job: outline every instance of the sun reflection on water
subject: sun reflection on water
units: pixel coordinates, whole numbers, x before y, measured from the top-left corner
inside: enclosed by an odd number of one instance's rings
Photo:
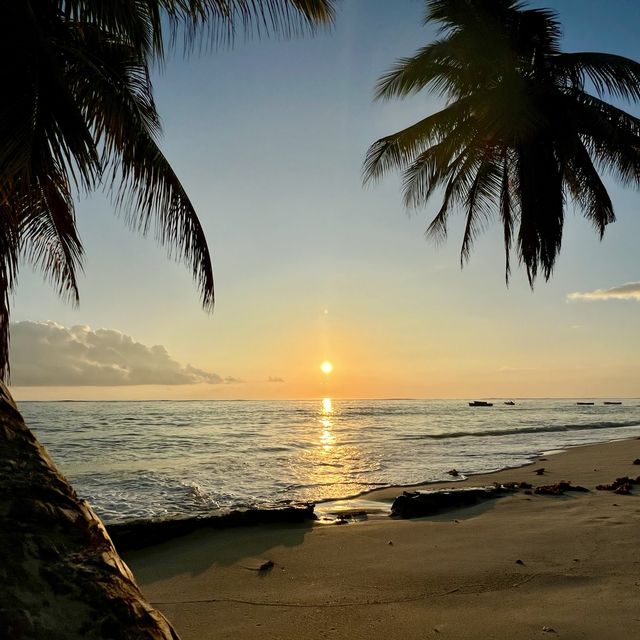
[[[333,406],[331,398],[326,397],[322,401],[321,417],[320,417],[319,421],[323,428],[323,429],[320,435],[320,443],[322,446],[323,452],[327,453],[331,451],[336,442],[336,438],[332,430],[333,424],[330,416],[333,412]]]
[[[363,459],[362,452],[358,443],[358,437],[348,412],[348,405],[340,401],[334,402],[329,396],[315,401],[312,410],[313,416],[308,425],[309,447],[302,452],[304,460],[304,477],[300,479],[300,483],[312,488],[314,494],[318,500],[334,495],[352,495],[360,490],[361,483],[360,478],[371,464]]]

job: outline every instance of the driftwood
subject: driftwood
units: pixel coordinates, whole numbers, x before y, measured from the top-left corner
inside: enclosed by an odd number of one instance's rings
[[[129,569],[119,556],[101,521],[86,502],[78,498],[74,490],[58,471],[47,453],[25,424],[5,386],[0,387],[0,636],[17,640],[27,639],[50,640],[177,640],[178,636],[167,620],[144,599]]]

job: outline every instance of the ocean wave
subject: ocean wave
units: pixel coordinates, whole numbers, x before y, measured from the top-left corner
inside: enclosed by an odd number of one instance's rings
[[[437,439],[441,440],[454,438],[475,437],[494,437],[523,434],[544,433],[564,432],[588,430],[609,429],[632,427],[640,426],[638,420],[633,421],[617,422],[607,422],[572,424],[562,424],[538,426],[527,426],[510,428],[488,429],[476,431],[471,431],[467,430],[433,434],[409,434],[400,436],[399,439],[409,440]]]

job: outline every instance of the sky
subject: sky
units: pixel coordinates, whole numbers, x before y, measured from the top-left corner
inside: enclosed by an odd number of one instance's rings
[[[168,260],[164,248],[129,231],[106,197],[99,194],[77,201],[78,224],[87,254],[78,309],[61,302],[40,274],[23,269],[12,312],[12,390],[17,399],[166,399],[305,398],[635,397],[640,396],[640,261],[637,246],[640,235],[640,194],[608,181],[618,220],[608,228],[602,243],[587,221],[568,210],[562,251],[551,282],[538,281],[532,292],[522,269],[515,269],[508,289],[505,285],[501,231],[494,224],[479,238],[467,267],[460,269],[461,218],[454,218],[446,245],[435,247],[423,234],[440,203],[408,215],[402,204],[399,176],[390,176],[374,187],[362,188],[361,165],[369,144],[435,111],[438,103],[427,93],[405,101],[373,102],[375,80],[399,57],[410,55],[433,38],[433,29],[420,24],[425,4],[418,0],[342,0],[334,30],[309,39],[239,41],[233,49],[186,57],[176,53],[154,78],[157,103],[164,124],[161,147],[189,192],[208,238],[216,279],[216,304],[213,313],[204,313],[187,267]],[[606,51],[640,59],[640,4],[635,0],[547,0],[530,4],[558,9],[564,29],[563,49]],[[319,364],[327,359],[335,365],[331,375],[322,374]]]

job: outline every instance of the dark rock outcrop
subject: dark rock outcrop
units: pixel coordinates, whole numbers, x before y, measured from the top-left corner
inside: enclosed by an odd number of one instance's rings
[[[58,471],[46,451],[26,426],[5,386],[0,387],[0,636],[14,640],[177,640],[178,636],[166,619],[144,599],[129,569],[119,556],[101,521],[86,502],[80,499],[66,480]]]
[[[236,510],[217,515],[187,518],[166,519],[162,520],[145,519],[119,524],[109,525],[108,530],[112,539],[121,551],[141,548],[191,533],[202,528],[222,529],[232,527],[279,523],[298,523],[316,519],[313,504],[305,504],[269,509],[252,509]]]
[[[444,511],[458,508],[471,506],[487,500],[491,500],[511,492],[513,489],[500,485],[498,486],[444,490],[437,490],[425,492],[405,492],[395,499],[391,507],[391,516],[401,518],[415,518],[435,515]]]

